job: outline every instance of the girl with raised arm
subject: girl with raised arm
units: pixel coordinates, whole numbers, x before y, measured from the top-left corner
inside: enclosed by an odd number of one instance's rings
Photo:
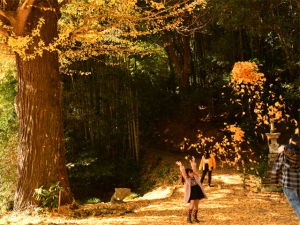
[[[187,221],[188,223],[192,223],[192,222],[191,218],[193,213],[193,218],[195,222],[200,222],[197,218],[198,209],[199,201],[204,198],[207,198],[207,196],[202,185],[201,185],[197,171],[195,159],[193,156],[191,161],[190,159],[191,168],[193,169],[187,168],[186,170],[185,168],[180,161],[175,162],[180,168],[180,169],[182,176],[182,181],[184,185],[184,204],[189,203],[188,216]]]

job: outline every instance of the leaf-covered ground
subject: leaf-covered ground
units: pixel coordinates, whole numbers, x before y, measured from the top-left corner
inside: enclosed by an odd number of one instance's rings
[[[99,203],[80,206],[79,209],[72,210],[67,207],[62,207],[59,212],[45,213],[40,213],[34,209],[19,213],[12,213],[0,216],[0,224],[29,225],[39,224],[44,225],[100,225],[105,224],[109,225],[136,224],[148,225],[169,224],[179,225],[186,224],[186,217],[188,205],[183,203],[183,187],[179,179],[170,186],[168,177],[180,176],[178,168],[174,163],[179,160],[187,166],[188,161],[184,159],[185,154],[177,154],[151,149],[147,149],[143,160],[145,169],[143,178],[147,180],[156,180],[157,185],[155,189],[142,197],[127,201],[121,204]],[[208,196],[208,199],[202,200],[199,205],[199,212],[198,217],[200,224],[213,225],[225,225],[229,224],[236,225],[292,225],[300,224],[293,210],[289,205],[283,193],[273,192],[264,192],[256,193],[252,191],[245,190],[241,174],[232,168],[224,166],[223,168],[217,165],[217,169],[213,173],[213,181],[214,187],[207,187],[207,177],[203,184]],[[199,161],[199,156],[195,155],[197,161]]]
[[[227,170],[219,168],[213,175],[214,187],[209,188],[204,184],[206,190],[209,198],[200,202],[199,209],[199,214],[200,224],[210,224],[214,225],[219,224],[249,225],[268,224],[275,225],[298,224],[298,220],[282,193],[256,193],[244,190],[241,176],[233,170]],[[116,209],[121,208],[125,209],[124,213],[120,213],[116,210],[115,213],[98,216],[94,215],[76,218],[69,210],[62,210],[59,215],[57,212],[39,214],[35,211],[19,213],[13,213],[2,216],[0,220],[0,224],[46,224],[50,225],[59,224],[84,224],[88,225],[105,224],[113,225],[128,224],[145,224],[149,225],[166,224],[170,224],[179,225],[186,224],[186,214],[188,205],[182,204],[183,194],[183,190],[182,185],[178,185],[161,187],[154,191],[149,193],[144,197],[125,202],[127,203],[110,205],[110,207]],[[100,207],[102,203],[97,204],[80,206],[81,211],[91,211]]]

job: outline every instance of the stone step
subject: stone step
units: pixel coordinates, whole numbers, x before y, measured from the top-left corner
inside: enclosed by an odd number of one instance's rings
[[[261,183],[264,184],[271,184],[271,178],[269,177],[265,177],[261,179]]]
[[[277,184],[262,184],[261,187],[261,192],[282,192],[282,186]]]

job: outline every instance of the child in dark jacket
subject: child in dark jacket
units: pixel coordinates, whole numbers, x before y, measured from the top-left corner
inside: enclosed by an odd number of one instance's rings
[[[198,207],[199,201],[204,198],[207,198],[207,196],[202,185],[201,185],[197,171],[195,159],[193,156],[191,161],[190,159],[191,167],[192,169],[189,168],[185,169],[185,168],[180,161],[175,162],[180,168],[180,169],[182,176],[182,180],[184,184],[184,203],[190,203],[188,211],[188,216],[187,221],[188,223],[192,223],[191,219],[192,213],[193,211],[193,217],[195,222],[201,222],[197,219]]]

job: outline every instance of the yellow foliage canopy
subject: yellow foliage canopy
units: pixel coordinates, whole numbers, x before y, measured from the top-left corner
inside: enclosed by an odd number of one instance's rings
[[[20,6],[16,12],[16,16],[11,16],[11,12],[6,12],[6,6],[11,3],[2,1],[3,6],[0,5],[0,13],[10,24],[1,23],[0,17],[0,33],[8,38],[8,45],[24,59],[32,59],[37,56],[41,56],[44,51],[56,51],[60,54],[61,64],[67,64],[71,61],[85,60],[90,57],[94,57],[103,54],[109,55],[116,54],[121,55],[125,53],[132,54],[150,52],[146,44],[136,40],[136,37],[143,35],[154,34],[164,30],[172,30],[179,26],[183,20],[183,16],[195,9],[201,7],[202,0],[189,1],[185,0],[174,3],[165,1],[145,1],[146,5],[140,6],[138,0],[112,0],[108,1],[104,0],[58,0],[59,6],[50,6],[44,1],[45,4],[37,4],[35,0],[28,1],[20,1]],[[58,37],[49,44],[45,44],[43,40],[39,37],[39,31],[44,22],[48,18],[41,18],[37,27],[30,31],[25,29],[18,24],[25,24],[27,14],[31,7],[38,8],[44,11],[53,11],[61,15],[58,24]],[[29,45],[37,46],[34,53],[28,54]]]

